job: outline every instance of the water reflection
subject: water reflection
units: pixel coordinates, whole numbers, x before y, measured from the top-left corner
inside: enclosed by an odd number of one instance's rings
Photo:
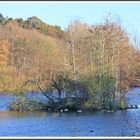
[[[11,111],[7,111],[10,115],[11,116],[18,118],[30,117],[34,116],[35,117],[43,117],[48,115],[46,114],[48,113],[39,111],[33,112],[26,112],[25,110],[25,112]]]

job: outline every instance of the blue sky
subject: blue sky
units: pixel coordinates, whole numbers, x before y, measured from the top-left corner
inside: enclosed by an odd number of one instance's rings
[[[44,21],[49,24],[62,26],[60,28],[65,29],[72,19],[77,18],[79,18],[82,22],[86,22],[90,24],[94,24],[99,23],[103,21],[108,12],[113,12],[111,13],[116,14],[121,18],[121,22],[123,26],[127,29],[128,33],[133,34],[136,29],[138,33],[140,36],[140,2],[134,3],[130,2],[126,3],[122,2],[118,3],[114,2],[108,2],[110,3],[104,2],[92,3],[90,2],[86,3],[86,2],[82,3],[62,2],[57,2],[47,3],[43,2],[39,3],[39,0],[37,3],[33,2],[27,3],[29,2],[0,2],[0,12],[1,14],[2,12],[3,16],[13,17],[11,18],[17,18],[21,17],[21,18],[25,19],[32,16],[36,16],[43,20]]]

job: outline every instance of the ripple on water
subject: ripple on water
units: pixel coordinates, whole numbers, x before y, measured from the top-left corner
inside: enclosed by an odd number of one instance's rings
[[[19,112],[11,111],[3,110],[5,111],[0,111],[0,136],[74,136],[127,136],[131,136],[140,134],[140,121],[139,117],[140,111],[139,109],[132,109],[130,110],[123,111],[107,112],[96,112],[74,113],[58,113],[36,112]],[[10,103],[15,99],[12,99],[10,95],[10,97],[0,95],[0,106],[5,105]],[[132,91],[131,90],[131,96],[136,92]],[[138,92],[138,88],[136,91]]]

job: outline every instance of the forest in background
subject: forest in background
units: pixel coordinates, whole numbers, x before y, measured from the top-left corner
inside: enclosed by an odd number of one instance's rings
[[[10,18],[6,18],[0,13],[0,91],[20,94],[32,91],[41,91],[50,101],[54,100],[48,96],[48,92],[56,90],[59,96],[59,100],[62,100],[61,95],[65,91],[68,97],[74,94],[76,98],[76,105],[80,103],[80,106],[85,106],[88,108],[108,108],[113,107],[117,103],[121,108],[125,108],[125,93],[131,88],[135,86],[139,86],[140,72],[140,52],[135,43],[137,41],[132,42],[127,32],[117,19],[114,21],[107,17],[103,23],[94,25],[89,25],[78,20],[73,20],[64,32],[59,26],[54,26],[46,24],[38,18],[34,16],[24,20],[21,18],[14,19]]]

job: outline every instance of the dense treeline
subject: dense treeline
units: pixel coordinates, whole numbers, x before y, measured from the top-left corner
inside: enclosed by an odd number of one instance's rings
[[[6,19],[1,13],[0,15],[0,23],[1,25],[5,25],[9,23],[14,23],[14,22],[18,23],[19,26],[26,29],[30,29],[34,28],[41,32],[41,33],[46,34],[53,35],[51,36],[58,37],[62,37],[64,32],[61,29],[61,27],[56,25],[54,26],[44,23],[43,21],[38,18],[34,16],[31,17],[26,20],[24,20],[21,18],[14,19],[6,17]]]
[[[139,52],[131,41],[127,33],[119,23],[106,19],[104,23],[95,25],[89,25],[76,20],[69,25],[66,31],[62,31],[60,27],[48,25],[44,23],[36,17],[31,17],[24,21],[20,18],[14,20],[8,17],[7,19],[0,15],[0,68],[0,91],[14,92],[41,91],[50,102],[50,104],[54,103],[54,98],[47,93],[51,91],[56,91],[58,95],[58,100],[62,103],[56,105],[56,109],[64,105],[89,109],[100,109],[104,108],[106,109],[125,108],[126,104],[125,97],[127,90],[139,82],[139,69],[140,65],[139,60],[140,55]],[[62,94],[65,94],[66,98],[62,98]]]

